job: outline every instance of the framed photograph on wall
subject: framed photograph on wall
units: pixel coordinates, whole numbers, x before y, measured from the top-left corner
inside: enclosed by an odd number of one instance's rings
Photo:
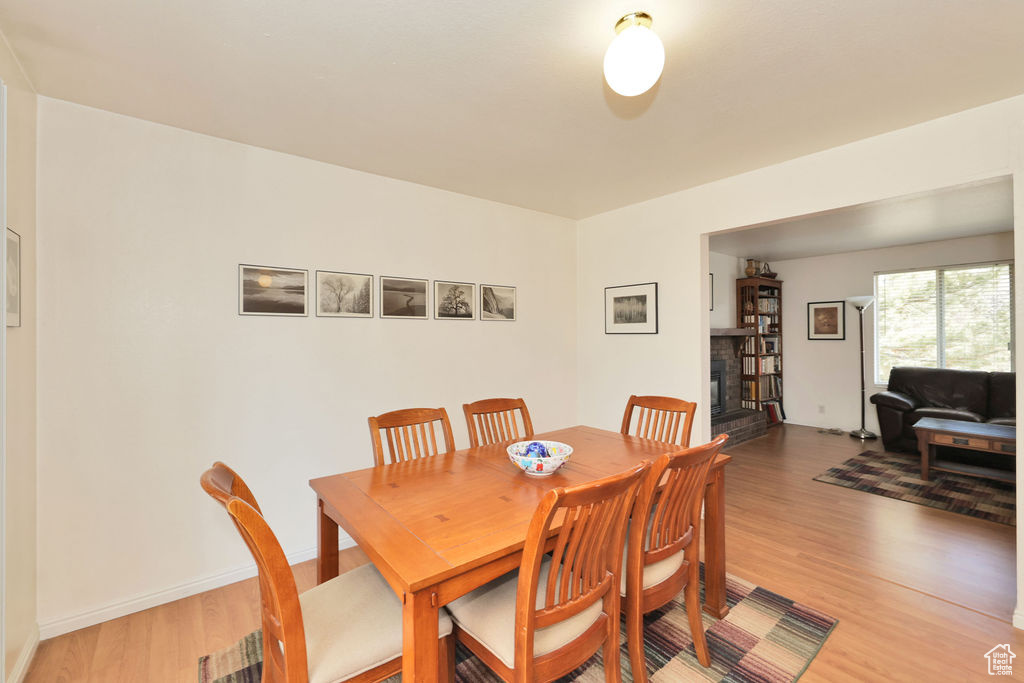
[[[20,289],[21,271],[21,254],[20,235],[7,227],[6,240],[6,274],[7,282],[6,305],[6,327],[21,327],[21,293]]]
[[[458,282],[442,281],[434,280],[434,295],[435,319],[468,320],[473,320],[475,316],[474,308],[475,302],[475,284]]]
[[[822,302],[808,302],[808,340],[845,340],[845,301],[826,301]]]
[[[239,264],[239,315],[297,316],[306,316],[308,299],[308,271],[303,269],[295,269]]]
[[[636,285],[605,287],[605,334],[658,334],[657,301],[657,283],[645,283]]]
[[[516,287],[480,284],[480,320],[516,321]]]
[[[380,318],[417,319],[428,319],[428,280],[380,276]]]
[[[316,312],[317,317],[359,317],[366,318],[373,317],[373,275],[365,274],[315,270],[317,307]]]

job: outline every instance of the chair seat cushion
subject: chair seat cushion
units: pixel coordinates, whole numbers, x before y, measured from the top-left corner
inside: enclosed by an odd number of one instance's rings
[[[514,571],[483,586],[447,605],[455,622],[465,631],[485,647],[509,668],[514,668],[515,634],[515,618],[518,577],[518,571]],[[536,630],[534,640],[534,656],[540,656],[560,648],[584,633],[602,615],[603,601],[599,601],[574,616],[545,628]],[[540,570],[536,608],[543,608],[545,600],[545,585],[550,567],[550,560],[545,557]]]
[[[646,590],[664,581],[674,574],[682,566],[684,559],[684,552],[680,551],[662,560],[645,566],[643,572],[643,589]],[[625,597],[627,593],[627,578],[628,544],[623,556],[623,563],[621,577],[620,594]]]
[[[346,679],[402,656],[402,605],[395,593],[372,564],[367,564],[338,576],[299,595],[306,638],[309,683],[329,683]],[[441,609],[439,616],[439,630],[442,637],[452,632],[451,618]]]

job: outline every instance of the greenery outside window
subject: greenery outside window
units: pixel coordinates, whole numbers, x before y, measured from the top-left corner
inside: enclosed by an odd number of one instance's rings
[[[890,369],[895,366],[935,367],[969,370],[1010,371],[1014,369],[1013,346],[1013,262],[1003,262],[965,265],[875,274],[875,353],[876,383],[887,384]]]

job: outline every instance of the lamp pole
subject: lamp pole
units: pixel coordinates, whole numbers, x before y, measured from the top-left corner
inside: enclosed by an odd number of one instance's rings
[[[864,348],[864,310],[873,303],[873,297],[869,296],[849,297],[847,301],[854,305],[859,315],[860,349],[860,405],[861,419],[860,428],[850,432],[850,436],[861,440],[876,439],[877,435],[867,430],[865,426],[865,397],[866,399]]]

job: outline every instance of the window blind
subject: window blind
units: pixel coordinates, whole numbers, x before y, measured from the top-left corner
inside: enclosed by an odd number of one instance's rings
[[[1013,341],[1013,265],[1009,262],[944,267],[932,269],[875,274],[876,309],[875,314],[876,382],[886,384],[891,367],[898,366],[937,367],[969,370],[1008,371],[1013,369],[1012,345]]]

